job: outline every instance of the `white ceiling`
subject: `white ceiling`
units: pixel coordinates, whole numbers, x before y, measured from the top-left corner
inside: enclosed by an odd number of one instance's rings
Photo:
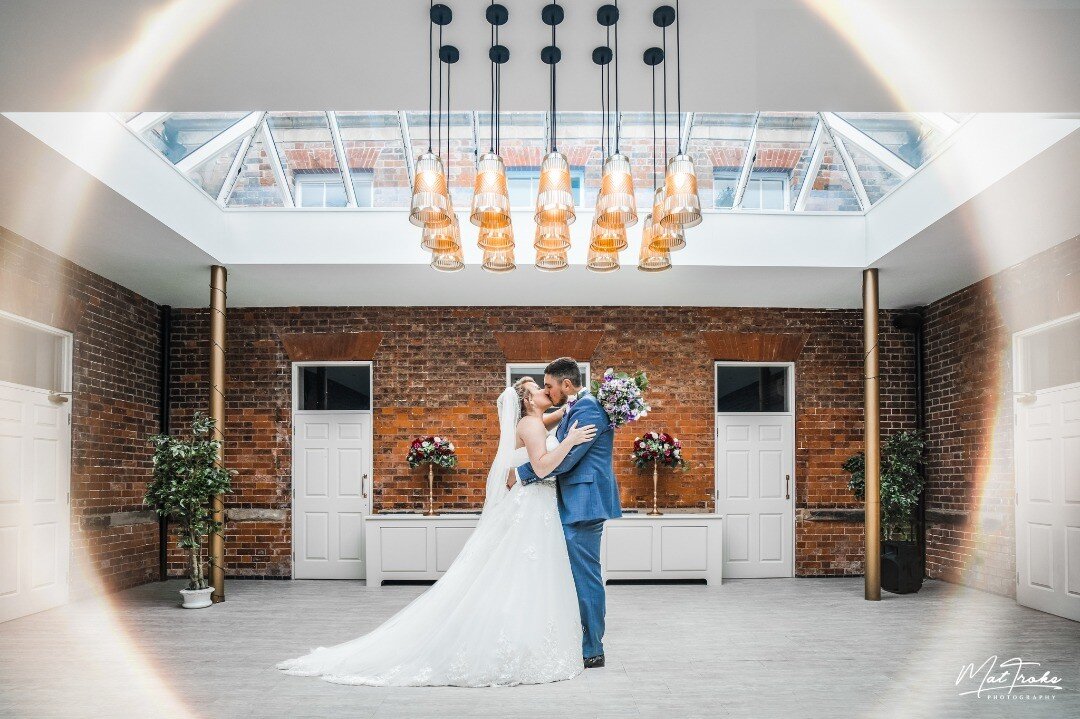
[[[524,247],[516,273],[496,277],[471,266],[461,273],[442,275],[427,268],[403,213],[383,213],[355,226],[356,214],[264,213],[247,222],[241,213],[224,213],[118,125],[114,127],[144,153],[145,167],[107,142],[89,154],[66,141],[41,142],[47,131],[0,118],[0,224],[162,304],[191,307],[207,303],[207,267],[216,261],[228,265],[233,306],[333,304],[381,305],[591,304],[858,307],[862,267],[880,266],[883,307],[922,305],[1080,233],[1079,137],[1071,112],[1080,109],[1080,2],[832,2],[769,0],[736,3],[683,0],[685,109],[707,111],[778,109],[1014,111],[1060,113],[1066,120],[984,116],[983,137],[971,132],[967,151],[959,141],[864,217],[709,216],[671,272],[648,275],[632,270],[633,252],[623,254],[628,267],[609,276],[589,274],[581,266],[553,275],[536,272]],[[426,2],[204,2],[193,0],[147,3],[100,0],[94,3],[9,1],[0,6],[0,110],[236,110],[262,107],[371,109],[422,108],[426,102],[423,45]],[[543,44],[537,2],[509,1],[512,27],[503,38],[514,53],[505,104],[511,109],[543,109],[535,91],[544,81],[539,61],[529,60]],[[599,27],[574,4],[567,5],[560,101],[563,108],[595,110],[588,52],[600,39]],[[452,3],[457,16],[451,37],[466,56],[454,78],[462,107],[486,105],[486,76],[480,62],[488,34],[477,18],[465,17],[464,3]],[[623,51],[635,57],[656,37],[646,22],[653,3],[624,2]],[[988,165],[971,153],[992,137],[993,123],[1019,123],[1021,141],[994,144],[1007,157]],[[624,107],[643,109],[645,101],[635,69],[624,73]],[[60,138],[67,117],[38,116]],[[416,34],[420,48],[403,52],[409,43],[386,28]],[[373,80],[365,67],[393,68],[389,81]],[[208,24],[189,33],[184,28],[197,16]],[[475,53],[463,40],[477,37]],[[94,146],[96,135],[76,139]],[[470,91],[466,77],[481,77]]]
[[[159,0],[152,2],[129,0],[6,0],[0,4],[0,110],[188,110],[314,109],[369,110],[421,109],[427,105],[426,68],[427,1],[423,0]],[[1058,0],[682,0],[684,109],[694,111],[822,110],[1072,112],[1080,108],[1080,2]],[[536,111],[546,106],[546,72],[538,53],[550,40],[539,17],[542,0],[502,0],[511,13],[501,37],[512,53],[504,78],[504,108]],[[570,110],[599,110],[597,71],[589,57],[604,35],[594,16],[602,0],[563,3],[567,15],[557,37],[564,56],[559,75],[560,108]],[[462,58],[454,70],[455,107],[479,110],[488,106],[487,29],[482,12],[487,3],[446,0],[456,14],[444,38],[459,47]],[[642,50],[659,43],[659,30],[651,24],[651,12],[661,1],[628,0],[620,5],[621,102],[625,110],[648,110],[649,74],[641,59]]]

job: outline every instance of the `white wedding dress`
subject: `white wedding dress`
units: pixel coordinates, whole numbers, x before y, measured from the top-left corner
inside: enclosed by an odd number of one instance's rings
[[[307,655],[276,664],[288,674],[319,677],[333,683],[380,686],[486,686],[543,683],[573,678],[583,670],[581,651],[582,631],[576,594],[558,510],[554,480],[546,479],[524,487],[519,481],[508,491],[504,485],[508,470],[528,461],[526,449],[515,448],[517,394],[508,389],[500,398],[500,449],[489,474],[485,506],[477,527],[445,574],[430,588],[372,632],[335,646],[315,648]],[[548,449],[556,445],[555,437],[548,436]]]

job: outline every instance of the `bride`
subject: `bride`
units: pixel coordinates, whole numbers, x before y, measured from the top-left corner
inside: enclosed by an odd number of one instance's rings
[[[582,625],[562,527],[559,518],[554,477],[546,477],[575,445],[591,441],[597,429],[592,425],[571,428],[561,443],[546,430],[559,421],[562,410],[544,415],[552,403],[545,391],[530,378],[522,378],[498,397],[500,433],[498,450],[488,475],[485,502],[477,527],[447,571],[434,585],[370,633],[334,646],[316,648],[307,655],[277,663],[276,667],[291,675],[316,676],[333,683],[380,686],[486,686],[543,683],[573,678],[584,669],[581,655]],[[528,461],[543,480],[526,486],[517,481],[511,470]]]

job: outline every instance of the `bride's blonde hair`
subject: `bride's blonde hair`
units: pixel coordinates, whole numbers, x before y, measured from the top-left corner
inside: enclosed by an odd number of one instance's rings
[[[532,384],[537,384],[531,376],[526,376],[519,379],[512,385],[517,395],[519,403],[519,415],[523,417],[527,414],[527,410],[525,400],[528,395],[527,385]]]

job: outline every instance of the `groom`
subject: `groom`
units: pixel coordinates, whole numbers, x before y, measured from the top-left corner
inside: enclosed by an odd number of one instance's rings
[[[582,387],[581,373],[575,359],[565,357],[554,360],[546,367],[544,381],[546,393],[555,405],[568,407],[556,431],[557,440],[562,441],[575,421],[578,426],[595,425],[597,431],[593,440],[573,447],[565,458],[552,472],[557,478],[559,509],[577,594],[583,630],[583,656],[585,668],[603,667],[605,663],[602,641],[605,627],[605,589],[601,575],[600,546],[604,520],[621,517],[619,491],[613,468],[613,434],[609,419],[595,397]],[[539,480],[530,464],[517,467],[517,474],[523,485]]]

